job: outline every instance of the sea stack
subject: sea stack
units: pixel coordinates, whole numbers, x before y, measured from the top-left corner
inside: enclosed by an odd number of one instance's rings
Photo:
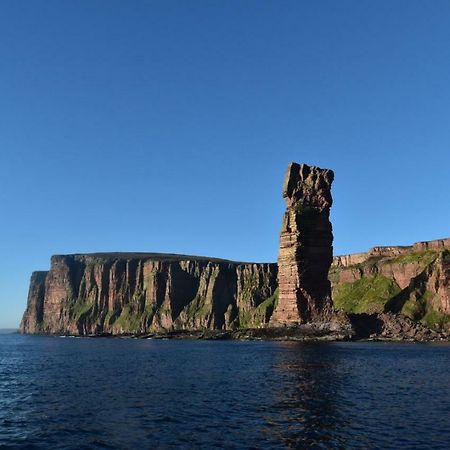
[[[284,181],[283,196],[286,202],[286,208],[281,229],[278,268],[279,300],[270,322],[270,326],[292,326],[308,323],[326,322],[330,319],[333,309],[331,295],[331,287],[328,276],[333,254],[332,244],[333,240],[332,227],[329,217],[332,204],[331,187],[334,177],[334,171],[304,164],[290,163]]]

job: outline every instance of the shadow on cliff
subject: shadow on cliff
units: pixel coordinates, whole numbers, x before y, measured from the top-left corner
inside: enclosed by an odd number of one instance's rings
[[[406,302],[412,298],[416,299],[416,304],[419,308],[416,312],[414,320],[418,320],[425,315],[425,307],[418,301],[425,295],[427,287],[426,284],[432,272],[432,268],[428,265],[426,269],[411,279],[408,286],[402,290],[385,304],[384,312],[400,313],[405,305]]]
[[[354,334],[353,339],[365,339],[369,338],[372,334],[381,334],[383,327],[383,321],[379,318],[377,314],[367,314],[365,313],[361,314],[347,314],[351,324]]]

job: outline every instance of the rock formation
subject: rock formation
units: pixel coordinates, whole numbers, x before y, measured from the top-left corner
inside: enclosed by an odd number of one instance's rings
[[[329,276],[332,282],[334,306],[348,313],[380,314],[386,312],[401,314],[415,321],[420,321],[432,329],[450,330],[450,239],[441,239],[433,241],[417,243],[411,246],[393,247],[376,247],[365,253],[334,257]]]
[[[20,325],[20,331],[32,334],[41,332],[40,325],[43,321],[43,314],[45,291],[45,280],[48,272],[44,271],[34,271],[31,276],[28,296],[27,307]]]
[[[333,171],[303,164],[290,163],[284,182],[283,193],[287,205],[282,224],[278,263],[279,301],[270,322],[273,326],[284,325],[289,326],[312,322],[323,322],[329,320],[332,311],[331,290],[328,273],[332,260],[332,227],[329,218],[330,209],[332,205],[331,187],[334,177]]]
[[[175,255],[151,254],[104,254],[52,256],[50,271],[32,273],[27,306],[20,328],[25,333],[73,334],[78,335],[143,333],[155,331],[193,329],[232,329],[242,327],[258,327],[268,322],[277,298],[276,286],[277,266],[273,264],[240,263],[217,259]]]
[[[76,335],[148,333],[176,330],[226,330],[267,327],[277,301],[277,264],[238,263],[215,259],[171,255],[121,254],[65,255],[52,257],[51,268],[49,272],[34,272],[31,277],[27,306],[20,328],[23,333],[72,334]],[[349,314],[356,333],[360,338],[375,335],[388,338],[437,339],[440,335],[427,332],[428,328],[442,332],[450,332],[450,239],[424,242],[405,247],[377,247],[366,253],[334,257],[329,274],[332,285],[334,307]],[[286,333],[277,334],[275,330],[258,330],[254,336],[280,338]]]
[[[370,338],[378,340],[404,340],[427,341],[434,341],[447,340],[450,336],[445,330],[439,330],[431,328],[421,322],[415,321],[402,314],[396,314],[389,312],[384,313],[362,314],[349,314],[354,334],[355,339],[365,339]]]
[[[450,332],[450,238],[399,247],[376,247],[365,253],[332,257],[332,229],[330,221],[332,171],[316,167],[291,163],[285,178],[283,193],[287,206],[282,225],[278,264],[242,263],[213,258],[149,253],[109,253],[60,255],[52,257],[50,271],[34,272],[31,277],[27,306],[19,330],[24,333],[70,334],[74,335],[131,334],[193,330],[237,330],[253,328],[251,332],[243,330],[245,336],[282,338],[290,333],[296,339],[319,335],[344,338],[355,332],[357,336],[381,335],[388,338],[437,339]],[[232,331],[233,335],[240,336],[241,331]]]

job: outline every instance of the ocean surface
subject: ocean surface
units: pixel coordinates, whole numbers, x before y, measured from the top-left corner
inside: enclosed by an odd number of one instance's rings
[[[450,344],[341,343],[306,344],[290,342],[188,341],[99,338],[67,338],[13,335],[0,335],[0,449],[212,449],[216,448],[247,449],[319,448],[328,449],[450,449]]]

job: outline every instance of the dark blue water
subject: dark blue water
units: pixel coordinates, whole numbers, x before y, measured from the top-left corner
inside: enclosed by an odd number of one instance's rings
[[[3,335],[0,339],[0,448],[73,449],[118,448],[122,449],[223,448],[344,448],[370,449],[375,448],[450,449],[450,345],[353,343],[303,344],[299,343],[216,341],[164,341],[117,339],[82,339]]]

